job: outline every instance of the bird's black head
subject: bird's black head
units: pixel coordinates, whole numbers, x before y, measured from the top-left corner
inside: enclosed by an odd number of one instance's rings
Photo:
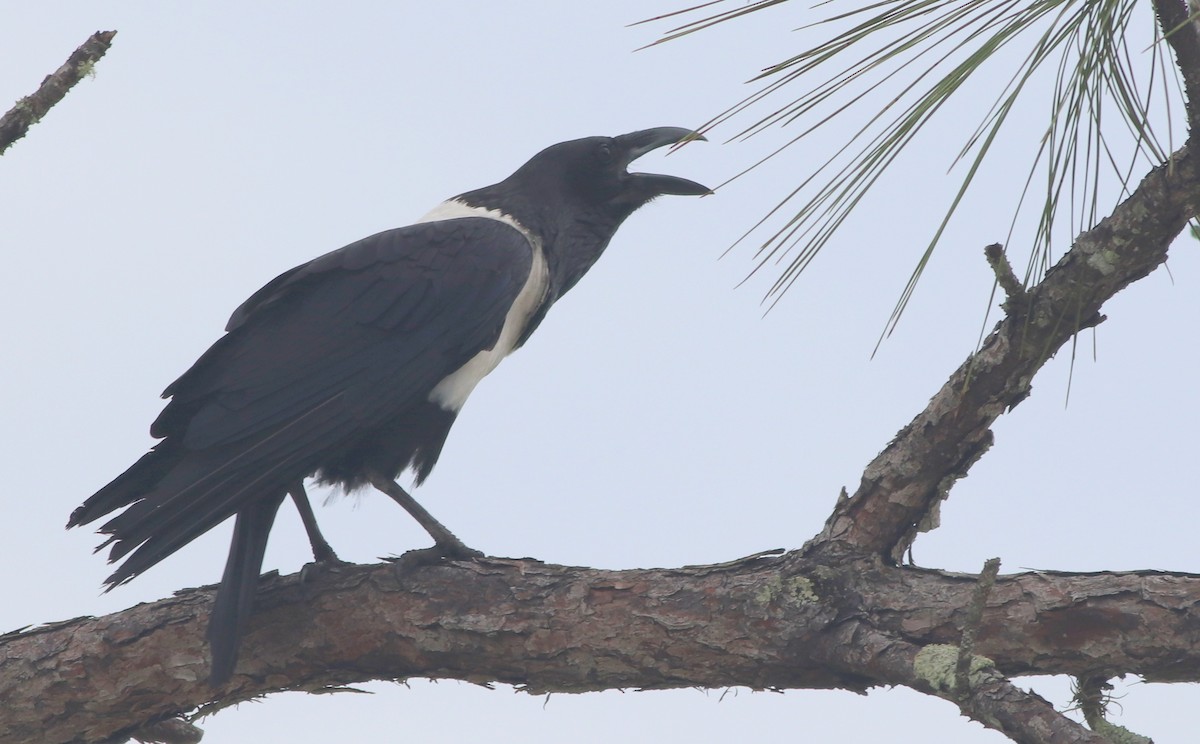
[[[545,148],[501,183],[461,195],[458,199],[472,206],[495,209],[513,217],[542,240],[560,294],[570,288],[600,255],[622,222],[640,207],[661,195],[703,195],[712,193],[708,187],[680,177],[627,171],[632,162],[650,151],[691,138],[705,139],[687,128],[658,127],[612,137],[590,137],[564,142]]]
[[[505,182],[535,192],[548,201],[565,201],[565,206],[587,209],[598,209],[625,217],[641,206],[660,195],[701,195],[710,193],[710,189],[693,181],[673,176],[642,173],[629,173],[627,169],[634,160],[655,149],[677,143],[689,137],[703,138],[684,128],[662,127],[611,137],[589,137],[556,144],[538,153]]]

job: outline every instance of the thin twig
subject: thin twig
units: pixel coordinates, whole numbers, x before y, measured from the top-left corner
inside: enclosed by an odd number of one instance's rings
[[[1126,744],[1154,744],[1150,738],[1134,733],[1123,727],[1112,723],[1106,719],[1107,706],[1111,698],[1112,684],[1103,676],[1078,677],[1074,698],[1088,725],[1092,730],[1104,736],[1110,741]]]
[[[67,92],[86,75],[90,74],[96,62],[100,60],[108,50],[117,31],[97,31],[86,41],[53,73],[45,77],[38,89],[34,93],[19,100],[0,120],[0,156],[15,142],[24,136],[30,127],[40,121],[51,108],[64,98]]]
[[[1010,314],[1016,314],[1025,309],[1028,305],[1029,300],[1027,291],[1016,275],[1006,256],[1003,245],[996,243],[985,247],[984,252],[988,263],[995,275],[997,283],[1004,290],[1006,297],[1004,308]]]
[[[975,638],[988,597],[995,582],[1000,565],[1000,558],[991,558],[986,560],[975,587],[967,613],[961,636],[955,670],[955,690],[961,695],[969,695],[971,687],[969,677],[971,662],[974,654]]]
[[[968,690],[959,689],[955,680],[955,652],[953,646],[934,644],[919,648],[878,629],[848,623],[844,633],[853,637],[853,643],[843,644],[843,651],[851,660],[869,664],[887,684],[905,685],[955,703],[964,714],[1019,743],[1052,742],[1056,744],[1110,744],[1103,737],[1072,720],[1035,693],[1021,690],[994,667],[978,663],[973,673],[975,684]]]

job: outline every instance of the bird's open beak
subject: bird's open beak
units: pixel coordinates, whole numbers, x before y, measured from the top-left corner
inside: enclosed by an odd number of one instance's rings
[[[673,145],[688,139],[705,140],[703,136],[689,129],[676,127],[658,127],[617,136],[615,140],[620,148],[626,155],[626,165],[649,152],[667,145]],[[713,193],[711,189],[696,182],[676,176],[642,173],[629,173],[630,177],[636,179],[641,187],[649,193],[668,195],[705,195]]]

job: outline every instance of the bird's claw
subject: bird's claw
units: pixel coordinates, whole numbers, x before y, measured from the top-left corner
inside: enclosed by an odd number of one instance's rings
[[[336,573],[344,566],[350,565],[350,562],[342,560],[335,555],[331,550],[328,556],[306,564],[300,570],[300,580],[302,584],[314,579],[319,575],[325,572],[331,572]]]
[[[329,564],[336,565],[346,563],[346,561],[341,560],[334,551],[330,545],[327,543],[314,543],[313,547],[314,557],[314,562],[318,564]]]
[[[470,561],[486,557],[483,552],[471,548],[460,542],[453,543],[441,543],[427,548],[410,550],[397,557],[387,559],[394,562],[395,566],[394,570],[398,576],[416,568],[454,560]]]

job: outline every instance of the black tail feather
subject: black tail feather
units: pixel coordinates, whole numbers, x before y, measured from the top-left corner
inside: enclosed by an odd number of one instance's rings
[[[124,472],[89,498],[70,515],[67,528],[86,524],[128,505],[139,499],[175,467],[179,458],[165,440],[144,455]]]
[[[213,662],[211,681],[216,686],[231,678],[237,659],[238,647],[253,601],[269,535],[277,510],[301,474],[314,469],[308,463],[329,436],[340,441],[354,422],[350,419],[308,429],[312,416],[336,413],[334,404],[329,401],[276,430],[265,431],[257,437],[195,451],[168,437],[72,513],[67,527],[89,523],[117,511],[97,531],[109,537],[99,548],[109,548],[109,563],[121,562],[106,581],[106,591],[139,575],[233,515],[237,517],[226,569],[211,613],[208,636]]]
[[[304,450],[275,458],[275,462],[266,465],[261,450],[272,445],[272,435],[256,440],[207,450],[189,451],[180,448],[164,449],[165,441],[98,492],[74,513],[67,527],[87,523],[118,509],[125,508],[102,525],[98,531],[110,537],[97,549],[109,547],[109,563],[123,561],[105,583],[111,588],[128,581],[169,556],[188,543],[261,498],[273,503],[283,500],[296,471],[305,469]],[[306,435],[296,438],[301,445],[313,445],[316,438]]]
[[[237,515],[231,547],[225,570],[212,610],[207,634],[212,658],[210,684],[216,686],[231,679],[237,660],[241,637],[251,611],[270,531],[278,509],[287,494],[282,492],[278,497],[265,499],[249,505]]]

